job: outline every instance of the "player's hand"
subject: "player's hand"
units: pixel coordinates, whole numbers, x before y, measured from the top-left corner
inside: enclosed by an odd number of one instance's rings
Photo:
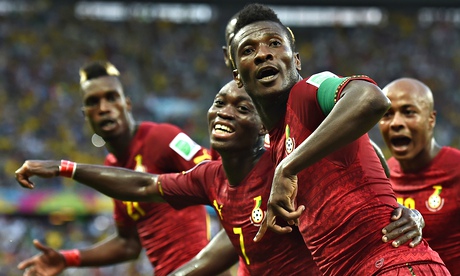
[[[42,252],[30,258],[25,260],[18,264],[17,268],[21,270],[25,270],[22,276],[34,276],[38,275],[49,276],[57,275],[63,271],[66,267],[65,261],[62,255],[57,251],[40,243],[38,240],[34,240],[33,243],[36,248]]]
[[[392,212],[391,223],[382,229],[383,236],[381,241],[387,242],[393,240],[392,245],[395,247],[397,247],[411,240],[412,240],[409,244],[410,247],[414,247],[420,244],[422,237],[422,230],[425,225],[423,217],[418,210],[406,208],[407,207],[398,207]]]
[[[28,179],[32,176],[37,176],[45,178],[49,178],[54,177],[59,175],[59,171],[60,161],[45,161],[31,160],[27,160],[15,173],[17,181],[22,187],[32,189],[34,188],[34,183]]]
[[[277,216],[281,217],[290,225],[298,225],[300,216],[305,209],[303,205],[298,207],[296,211],[294,201],[297,194],[297,175],[283,175],[281,170],[276,169],[270,195],[267,205],[267,210],[266,215],[254,239],[255,242],[260,241],[264,235],[267,229],[279,234],[284,234],[292,232],[292,227],[288,226],[281,226],[276,223]]]

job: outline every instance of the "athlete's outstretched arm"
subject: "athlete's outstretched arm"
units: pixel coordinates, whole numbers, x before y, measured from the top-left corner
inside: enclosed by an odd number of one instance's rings
[[[186,276],[217,275],[221,276],[228,275],[225,271],[234,265],[238,260],[238,255],[233,246],[225,231],[222,229],[216,235],[207,246],[202,249],[195,257],[188,262],[168,275],[171,276]]]
[[[34,245],[41,253],[34,256],[23,261],[18,264],[18,269],[25,270],[23,276],[46,275],[50,276],[57,275],[70,266],[88,267],[91,266],[103,266],[120,263],[126,261],[132,260],[137,258],[142,250],[142,246],[135,227],[117,227],[117,233],[101,242],[86,249],[65,250],[70,253],[65,257],[65,251],[58,251],[42,244],[38,240],[34,240]]]
[[[39,160],[28,160],[15,172],[16,179],[21,186],[31,189],[34,188],[34,184],[29,177],[36,176],[44,178],[50,178],[60,176],[68,176],[81,183],[93,188],[106,195],[121,200],[132,201],[164,202],[161,196],[157,186],[158,175],[140,172],[123,168],[106,166],[76,163],[70,162],[71,164],[67,167],[68,162],[63,165],[63,161],[47,160],[43,161]],[[70,173],[68,170],[69,167],[73,169]]]

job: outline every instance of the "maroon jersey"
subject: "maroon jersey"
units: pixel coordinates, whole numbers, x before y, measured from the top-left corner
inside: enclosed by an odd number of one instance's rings
[[[166,275],[191,259],[209,242],[209,236],[207,214],[204,206],[194,206],[178,212],[166,203],[154,203],[130,202],[114,200],[114,217],[117,225],[124,227],[128,226],[136,227],[142,244],[155,270],[155,275]],[[157,174],[172,172],[178,172],[190,169],[202,160],[210,158],[207,151],[194,142],[178,128],[172,125],[143,122],[139,127],[130,145],[129,156],[125,164],[118,163],[114,155],[110,154],[106,157],[105,165],[120,167]]]
[[[427,246],[426,242],[413,249],[405,245],[395,248],[381,241],[381,229],[390,222],[391,212],[398,206],[389,181],[386,176],[367,134],[298,173],[298,184],[297,205],[305,205],[306,209],[300,218],[299,229],[317,264],[325,275],[371,275],[390,266],[401,263],[421,261],[437,262],[442,263],[438,255]],[[316,83],[316,76],[300,81],[291,89],[285,116],[270,133],[270,143],[273,153],[272,157],[277,165],[311,134],[325,118],[319,100],[325,95],[318,95],[320,84]],[[339,86],[333,87],[333,94],[338,99],[346,81]],[[374,82],[365,76],[357,76],[349,79],[361,79]]]
[[[265,215],[266,205],[269,195],[274,172],[269,153],[266,152],[253,169],[238,186],[229,186],[221,161],[212,161],[198,166],[185,174],[169,174],[160,176],[161,188],[165,199],[176,208],[183,208],[195,204],[206,204],[214,207],[223,227],[244,263],[248,272],[252,275],[320,275],[318,269],[312,260],[309,252],[297,228],[294,228],[293,232],[283,235],[279,235],[267,230],[266,237],[256,244],[253,240]],[[243,274],[242,270],[238,271]]]
[[[443,147],[436,157],[432,161],[429,166],[416,173],[404,173],[396,159],[390,158],[388,162],[391,177],[390,180],[397,197],[399,203],[409,208],[413,208],[419,210],[424,217],[426,225],[423,230],[423,235],[434,250],[438,252],[452,275],[460,276],[460,150],[449,147]]]

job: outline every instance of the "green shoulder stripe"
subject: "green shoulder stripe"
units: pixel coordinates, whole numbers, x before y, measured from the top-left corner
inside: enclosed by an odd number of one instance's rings
[[[331,111],[335,104],[336,100],[335,98],[337,93],[338,88],[347,78],[330,77],[322,81],[318,89],[317,94],[318,102],[324,115],[327,116]]]

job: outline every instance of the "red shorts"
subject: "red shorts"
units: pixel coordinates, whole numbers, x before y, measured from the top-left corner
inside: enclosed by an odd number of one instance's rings
[[[447,269],[444,264],[434,263],[407,263],[401,266],[395,267],[391,267],[383,271],[374,274],[374,276],[451,276],[450,272]]]

